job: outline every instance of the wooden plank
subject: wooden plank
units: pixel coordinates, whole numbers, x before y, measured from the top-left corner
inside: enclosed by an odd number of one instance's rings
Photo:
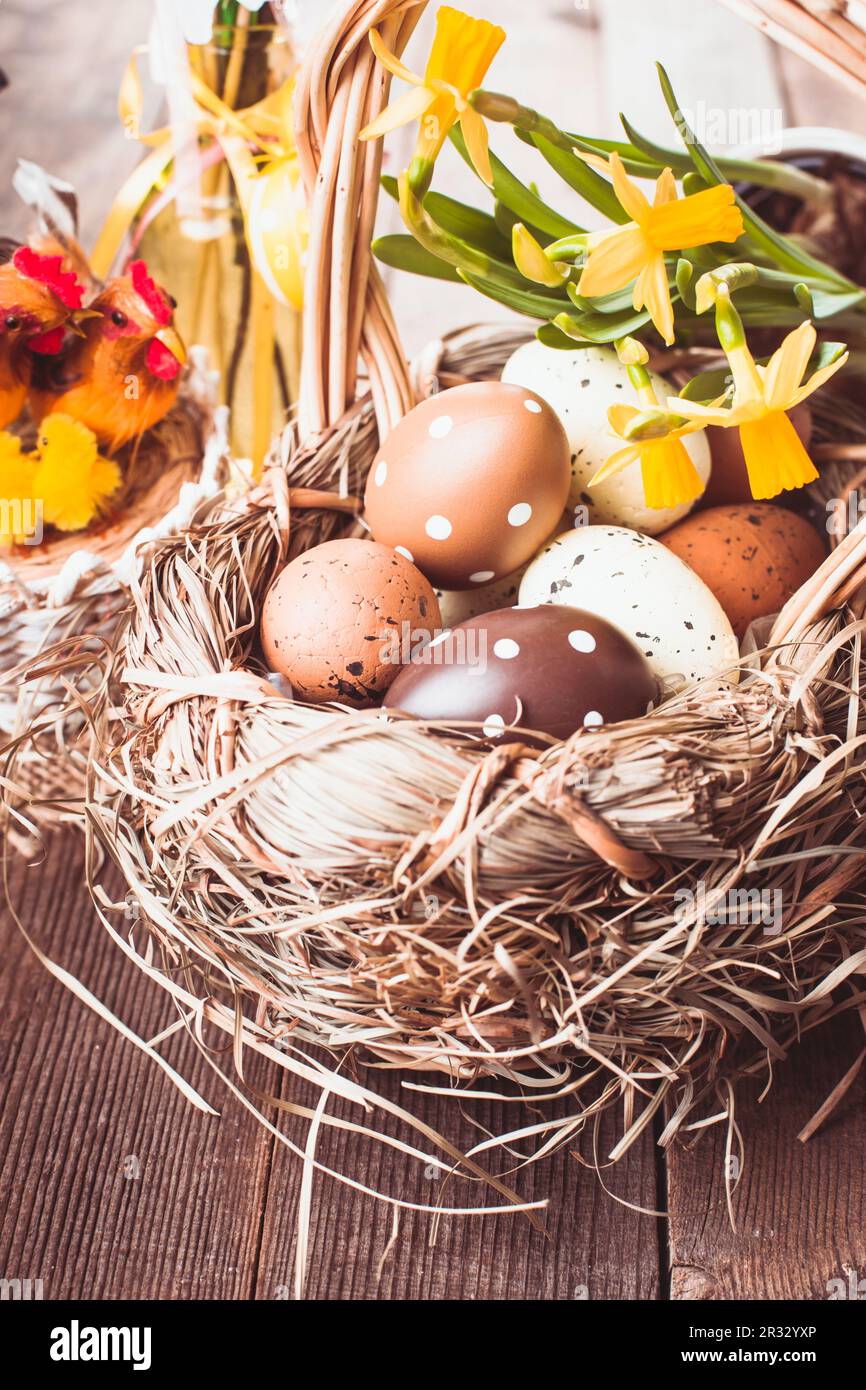
[[[549,1199],[545,1235],[533,1229],[524,1215],[442,1219],[432,1246],[433,1220],[428,1213],[401,1212],[398,1238],[386,1255],[393,1229],[391,1212],[373,1199],[347,1192],[331,1179],[317,1177],[313,1203],[307,1295],[315,1299],[410,1299],[655,1299],[659,1297],[659,1224],[654,1217],[637,1214],[605,1195],[594,1172],[580,1166],[573,1153],[591,1161],[591,1136],[585,1135],[552,1159],[509,1178],[527,1200]],[[344,1131],[330,1130],[323,1134],[316,1153],[320,1162],[408,1202],[429,1205],[442,1201],[489,1204],[483,1193],[465,1183],[450,1183],[443,1192],[437,1173],[390,1150],[360,1142]],[[293,1284],[299,1166],[279,1145],[268,1191],[256,1290],[257,1298],[271,1298]],[[365,1071],[366,1084],[419,1115],[456,1144],[465,1147],[481,1137],[471,1121],[487,1132],[531,1122],[532,1112],[523,1107],[489,1103],[461,1107],[450,1098],[424,1098],[401,1089],[399,1076]],[[615,1171],[606,1170],[605,1183],[620,1199],[653,1209],[656,1203],[656,1164],[652,1136],[647,1136]],[[613,1123],[605,1121],[600,1134],[601,1153],[612,1143]],[[305,1144],[305,1122],[287,1124],[297,1144]],[[304,1103],[315,1104],[315,1096],[308,1094]]]
[[[671,1219],[671,1297],[678,1299],[827,1299],[829,1280],[846,1279],[851,1269],[866,1277],[866,1149],[863,1144],[866,1074],[862,1074],[822,1130],[803,1146],[796,1137],[855,1059],[864,1045],[863,1031],[856,1017],[838,1020],[806,1039],[776,1071],[774,1087],[762,1105],[756,1104],[757,1085],[742,1088],[735,1115],[747,1141],[743,1177],[733,1202],[738,1232],[730,1230],[724,1195],[725,1136],[720,1125],[707,1133],[692,1150],[672,1149],[668,1164]]]
[[[7,1277],[42,1278],[47,1298],[282,1298],[291,1296],[300,1165],[222,1086],[185,1037],[169,1044],[164,1054],[221,1113],[219,1120],[195,1111],[161,1072],[45,973],[6,917],[0,986],[7,1001],[0,1025],[5,1100],[0,1115],[0,1271]],[[658,1222],[614,1203],[568,1151],[514,1181],[527,1198],[549,1197],[548,1237],[537,1234],[523,1216],[443,1221],[435,1248],[430,1246],[431,1216],[407,1213],[379,1284],[376,1271],[391,1233],[391,1215],[383,1205],[323,1178],[315,1183],[308,1295],[320,1298],[416,1297],[619,1298],[658,1297]],[[50,858],[43,868],[12,867],[12,897],[51,958],[60,961],[145,1037],[159,1032],[172,1018],[165,997],[123,958],[91,914],[83,887],[79,843],[66,834],[50,842]],[[433,1175],[403,1156],[326,1128],[316,1156],[367,1185],[419,1203],[434,1204],[440,1187]],[[365,1079],[467,1148],[479,1134],[455,1102],[402,1093],[399,1078],[369,1071]],[[651,1208],[656,1204],[656,1166],[650,1136],[605,1181],[623,1199]],[[468,1113],[488,1129],[520,1122],[526,1110],[486,1104]],[[247,1078],[265,1094],[282,1082],[253,1058]],[[447,1194],[471,1205],[483,1202],[478,1188],[451,1183]],[[278,1093],[314,1106],[316,1094],[285,1081]],[[285,1117],[281,1122],[299,1146],[306,1142],[306,1121]],[[589,1158],[588,1137],[570,1146]],[[606,1124],[600,1141],[604,1153],[614,1130]]]
[[[185,1039],[164,1052],[223,1115],[212,1118],[193,1108],[155,1064],[121,1038],[46,973],[5,913],[1,926],[0,989],[5,1003],[0,1019],[3,1106],[0,1110],[0,1275],[44,1280],[44,1298],[245,1298],[252,1292],[264,1191],[273,1141],[241,1106],[223,1095],[212,1071]],[[143,1036],[154,1035],[173,1020],[169,1000],[124,959],[95,918],[83,882],[81,843],[71,832],[52,839],[46,864],[28,868],[21,860],[11,864],[12,896],[48,956],[63,964]]]

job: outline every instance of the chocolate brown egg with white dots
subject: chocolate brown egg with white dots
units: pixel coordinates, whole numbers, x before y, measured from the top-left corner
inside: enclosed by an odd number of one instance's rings
[[[493,381],[454,387],[420,403],[400,421],[383,442],[370,470],[365,493],[365,517],[375,540],[395,548],[413,562],[438,588],[463,590],[491,583],[523,566],[556,527],[569,494],[570,458],[567,436],[556,414],[537,394],[522,387]]]
[[[375,704],[400,671],[405,652],[430,641],[440,626],[439,607],[431,586],[414,565],[388,547],[364,539],[346,538],[323,543],[296,557],[280,574],[266,595],[259,634],[265,658],[272,669],[288,679],[297,698],[316,703],[334,700],[358,709]]]
[[[400,673],[386,696],[385,707],[417,718],[456,727],[490,743],[514,741],[544,744],[537,734],[563,741],[581,729],[592,730],[644,715],[657,698],[658,686],[647,661],[632,641],[614,625],[586,611],[563,606],[543,605],[530,608],[509,608],[486,614],[437,635]]]

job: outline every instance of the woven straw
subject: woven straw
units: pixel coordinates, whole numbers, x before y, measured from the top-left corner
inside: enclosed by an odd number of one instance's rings
[[[855,94],[866,100],[866,6],[862,0],[721,0],[725,6],[754,25],[774,41],[784,45]]]
[[[129,585],[147,543],[182,530],[202,501],[215,496],[226,483],[228,453],[225,412],[214,409],[213,380],[200,350],[192,350],[192,363],[175,406],[142,440],[125,447],[118,458],[125,478],[105,518],[97,519],[86,532],[52,535],[35,548],[20,548],[0,562],[0,733],[10,739],[22,738],[16,757],[16,779],[43,798],[56,790],[67,798],[83,792],[84,752],[74,747],[81,720],[66,717],[69,680],[75,681],[82,696],[90,691],[90,663],[79,663],[77,638],[85,638],[84,647],[98,653],[113,637],[129,602]],[[37,720],[45,725],[45,734],[35,746],[27,737]],[[73,653],[71,666],[62,658],[63,649]]]
[[[866,834],[862,653],[866,526],[858,525],[786,607],[734,690],[711,681],[683,692],[649,716],[541,750],[516,743],[490,751],[473,739],[379,714],[296,704],[270,681],[258,655],[256,625],[269,584],[289,557],[328,537],[351,532],[377,441],[421,394],[466,378],[494,377],[526,329],[469,329],[433,346],[410,374],[369,248],[381,152],[356,136],[387,99],[387,77],[374,65],[366,34],[376,26],[399,53],[423,7],[398,0],[345,2],[309,52],[298,81],[298,140],[312,214],[299,427],[286,432],[262,486],[235,508],[205,507],[184,536],[156,545],[134,594],[135,610],[115,667],[123,688],[123,721],[96,759],[88,823],[123,871],[148,931],[127,933],[98,897],[102,918],[120,947],[173,996],[194,1038],[206,1022],[227,1033],[239,1071],[246,1046],[323,1088],[315,1125],[326,1123],[329,1094],[378,1110],[394,1108],[343,1073],[346,1057],[430,1075],[416,1084],[472,1095],[531,1096],[535,1107],[522,1135],[535,1158],[568,1141],[603,1107],[617,1103],[623,1127],[615,1158],[668,1106],[660,1141],[666,1144],[694,1113],[732,1116],[728,1079],[739,1072],[771,1069],[803,1032],[861,1001],[866,948],[861,870]],[[749,919],[737,894],[757,887],[783,904],[774,927]],[[505,1168],[531,1160],[524,1146],[513,1134],[502,1139]],[[366,364],[371,392],[356,399],[358,353]],[[311,1044],[325,1045],[338,1065],[325,1067]],[[683,888],[704,895],[684,907]]]

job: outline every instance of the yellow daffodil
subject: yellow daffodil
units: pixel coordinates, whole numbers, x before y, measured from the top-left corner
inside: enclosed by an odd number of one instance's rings
[[[806,383],[803,379],[818,337],[812,323],[807,320],[789,334],[765,367],[756,363],[747,345],[741,320],[725,288],[720,289],[716,303],[716,320],[720,341],[730,364],[735,389],[729,408],[717,401],[707,404],[676,398],[668,400],[668,408],[698,425],[738,428],[753,498],[768,499],[816,480],[819,476],[787,413],[815,392],[847,362],[847,353],[813,373]]]
[[[704,485],[682,440],[684,436],[701,430],[702,426],[671,415],[661,407],[645,364],[647,360],[646,350],[633,339],[624,339],[616,344],[620,359],[628,367],[629,375],[638,395],[640,407],[620,403],[610,407],[607,416],[612,429],[626,443],[626,447],[612,454],[589,482],[592,487],[628,468],[636,461],[640,462],[645,499],[648,507],[655,509],[669,508],[693,501],[703,493]]]
[[[614,229],[591,234],[588,239],[589,255],[576,291],[589,299],[620,291],[634,280],[633,304],[638,313],[646,306],[653,323],[668,346],[675,341],[674,318],[664,254],[719,242],[733,242],[744,233],[743,220],[730,185],[718,185],[680,199],[672,171],[666,168],[657,181],[653,204],[627,175],[619,155],[614,151],[606,165],[617,199],[632,221]]]
[[[502,29],[485,20],[478,20],[446,5],[438,10],[435,36],[424,76],[415,75],[387,48],[376,30],[370,32],[370,41],[377,58],[389,72],[410,84],[410,90],[398,98],[361,132],[361,140],[376,139],[413,120],[420,120],[420,131],[410,171],[410,186],[416,195],[423,195],[429,186],[435,161],[452,126],[459,122],[469,156],[476,170],[488,185],[493,185],[485,122],[468,103],[468,95],[482,83],[493,60],[506,36]]]

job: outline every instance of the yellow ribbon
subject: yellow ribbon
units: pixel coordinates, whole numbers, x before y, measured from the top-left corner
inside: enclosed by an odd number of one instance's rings
[[[234,112],[194,71],[190,74],[192,94],[198,108],[197,134],[218,140],[235,185],[243,217],[245,238],[252,268],[251,328],[253,345],[254,463],[259,470],[269,446],[274,379],[274,301],[300,312],[303,300],[303,265],[308,226],[291,126],[292,79],[250,107]],[[136,62],[142,48],[133,50],[119,87],[118,110],[125,131],[151,150],[127,179],[114,199],[91,255],[91,266],[98,277],[105,279],[148,194],[156,187],[174,157],[173,132],[168,126],[144,134],[139,130],[144,96]],[[254,157],[249,146],[258,147],[262,154]],[[257,158],[267,161],[260,170]]]

